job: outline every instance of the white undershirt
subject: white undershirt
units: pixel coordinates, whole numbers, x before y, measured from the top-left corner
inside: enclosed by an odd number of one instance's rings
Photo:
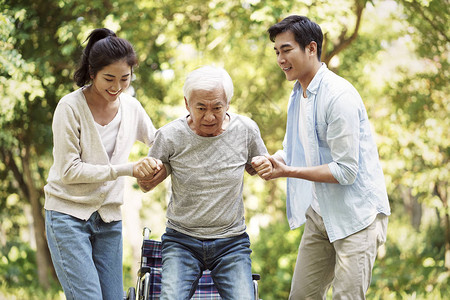
[[[312,165],[311,162],[311,156],[309,151],[310,147],[307,136],[307,132],[306,127],[307,129],[306,103],[307,99],[301,95],[300,104],[299,128],[299,133],[301,142],[303,146],[305,153],[306,164],[308,167]],[[320,208],[317,199],[315,185],[313,182],[312,188],[313,198],[311,206],[316,213],[320,215]]]
[[[119,105],[119,109],[116,115],[112,121],[106,125],[103,126],[95,122],[96,127],[100,135],[102,143],[110,159],[112,157],[115,147],[117,136],[119,129],[121,121],[121,109]]]

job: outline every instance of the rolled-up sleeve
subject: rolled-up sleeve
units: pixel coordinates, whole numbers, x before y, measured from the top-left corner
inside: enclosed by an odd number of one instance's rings
[[[327,128],[327,142],[330,148],[332,160],[328,165],[332,174],[341,185],[350,185],[354,183],[358,174],[359,152],[360,117],[363,109],[360,104],[362,102],[356,91],[347,91],[333,98],[328,109],[327,118],[328,127]]]

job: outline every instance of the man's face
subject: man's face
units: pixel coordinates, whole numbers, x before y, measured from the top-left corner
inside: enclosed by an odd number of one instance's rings
[[[190,114],[191,121],[190,127],[195,133],[201,136],[216,136],[220,134],[224,131],[223,125],[229,105],[228,106],[225,93],[222,87],[218,87],[215,89],[210,91],[204,90],[192,90],[189,101],[185,98],[186,107]]]
[[[299,80],[300,82],[311,72],[312,64],[312,59],[316,59],[308,52],[309,49],[302,50],[300,46],[296,41],[293,33],[289,30],[279,34],[275,37],[274,51],[275,50],[277,57],[277,62],[280,67],[284,72],[286,76],[286,79],[290,81],[295,80]]]

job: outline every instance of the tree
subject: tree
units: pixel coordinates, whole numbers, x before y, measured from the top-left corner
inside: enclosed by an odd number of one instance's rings
[[[415,74],[405,74],[405,78],[394,85],[394,97],[398,96],[402,99],[411,99],[406,103],[395,103],[400,115],[404,118],[408,125],[405,129],[414,133],[413,138],[406,143],[411,150],[410,157],[414,165],[407,169],[417,171],[409,176],[414,185],[410,193],[421,202],[437,209],[438,221],[442,223],[444,228],[445,258],[445,266],[450,272],[450,210],[448,200],[449,189],[450,149],[450,141],[447,130],[450,124],[448,116],[450,103],[448,96],[450,91],[447,81],[450,74],[449,69],[450,33],[447,25],[449,14],[448,0],[435,0],[431,1],[401,1],[405,11],[408,22],[413,28],[411,35],[416,43],[416,52],[428,66]]]
[[[44,164],[38,161],[41,154],[45,153],[46,149],[42,145],[48,137],[48,129],[40,123],[44,115],[35,109],[40,99],[45,94],[41,81],[37,80],[33,74],[36,65],[25,61],[22,55],[13,47],[17,41],[15,37],[14,22],[22,19],[26,16],[23,10],[15,11],[14,18],[2,13],[1,17],[0,30],[2,38],[1,57],[2,72],[0,74],[0,95],[3,100],[0,117],[0,156],[3,166],[0,175],[2,186],[2,198],[6,199],[11,191],[16,191],[31,205],[37,250],[38,278],[43,287],[49,287],[48,275],[51,271],[51,262],[44,235],[44,222],[40,200],[42,193],[40,189],[43,184],[42,176]],[[2,201],[2,215],[8,203]],[[34,141],[34,137],[41,137]]]

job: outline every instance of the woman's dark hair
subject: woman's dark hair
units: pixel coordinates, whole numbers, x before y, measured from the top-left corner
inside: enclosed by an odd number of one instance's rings
[[[120,60],[125,59],[130,67],[132,68],[137,65],[137,56],[131,44],[126,39],[118,38],[114,32],[106,28],[100,28],[92,31],[86,40],[88,42],[86,47],[83,51],[78,69],[75,71],[74,80],[79,87],[83,86],[91,80],[91,75],[95,77],[98,71],[107,66]]]
[[[274,42],[277,35],[286,31],[290,31],[294,34],[296,42],[300,45],[301,49],[304,51],[306,46],[310,44],[313,40],[317,45],[317,52],[318,60],[320,61],[321,54],[322,50],[323,34],[321,29],[319,25],[304,16],[293,15],[288,17],[287,17],[278,23],[272,26],[268,30],[269,36],[271,41]]]

